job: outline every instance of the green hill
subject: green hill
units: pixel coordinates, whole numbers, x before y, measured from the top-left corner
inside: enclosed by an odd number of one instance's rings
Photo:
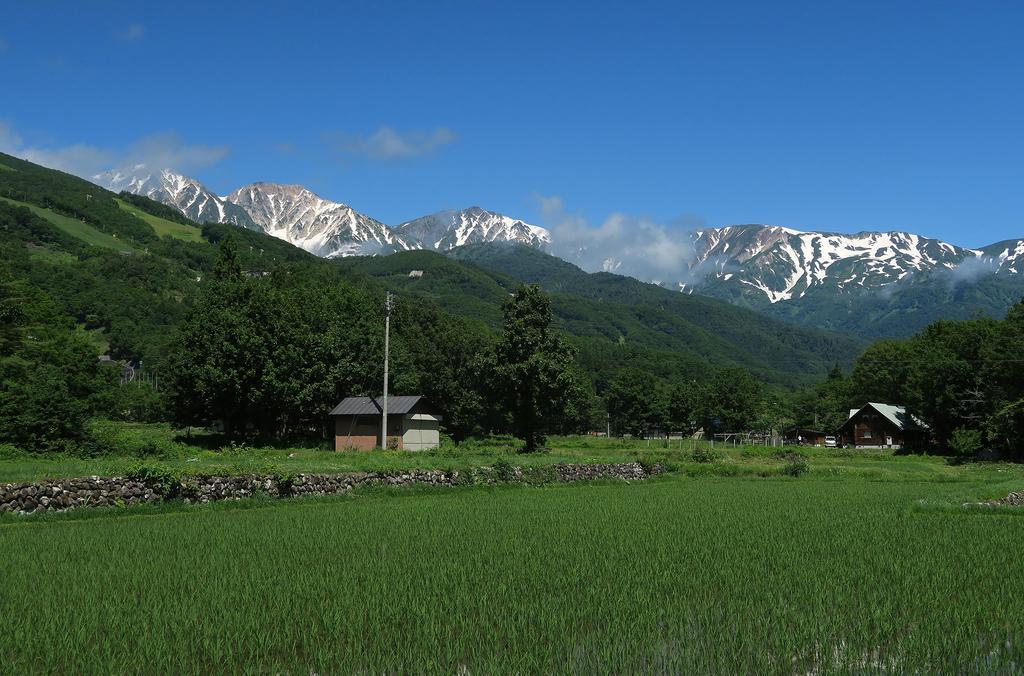
[[[680,294],[626,277],[603,273],[589,274],[567,262],[526,246],[475,245],[454,250],[450,256],[424,251],[405,252],[386,257],[342,259],[340,266],[371,276],[395,291],[432,301],[449,312],[476,318],[496,327],[500,319],[500,305],[514,287],[521,282],[537,283],[552,296],[557,325],[576,338],[585,356],[592,356],[592,371],[631,365],[669,377],[719,366],[741,366],[767,381],[782,384],[796,384],[818,378],[837,362],[849,365],[865,345],[859,340],[838,334],[795,327],[715,299]]]
[[[81,241],[86,244],[111,249],[117,251],[133,251],[134,247],[128,243],[120,241],[117,237],[102,231],[83,220],[63,215],[52,210],[25,202],[15,200],[0,196],[0,200],[14,206],[26,208],[68,235]]]
[[[639,368],[666,379],[699,378],[715,367],[740,366],[769,383],[792,386],[818,379],[835,363],[850,364],[862,344],[845,336],[795,327],[719,300],[679,294],[617,275],[588,274],[565,262],[527,247],[468,246],[449,256],[419,250],[385,257],[325,260],[262,233],[221,224],[195,224],[167,207],[142,197],[117,195],[78,178],[0,154],[0,162],[11,169],[0,174],[0,246],[11,270],[54,298],[81,326],[104,336],[114,357],[158,363],[166,341],[193,303],[203,278],[211,273],[219,241],[230,233],[236,241],[245,271],[252,274],[343,280],[375,297],[390,289],[420,306],[479,321],[495,330],[500,323],[502,303],[520,282],[537,282],[551,295],[557,326],[569,334],[580,350],[580,361],[599,386],[621,367]]]
[[[148,223],[159,236],[168,236],[187,241],[199,242],[203,241],[201,229],[194,224],[178,221],[173,221],[144,211],[135,204],[130,204],[119,198],[115,200],[122,209],[134,216]]]

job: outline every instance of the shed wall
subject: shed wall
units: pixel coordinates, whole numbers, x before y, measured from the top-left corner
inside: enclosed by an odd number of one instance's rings
[[[377,446],[380,431],[378,422],[376,424],[365,416],[336,416],[335,421],[335,450],[339,451],[348,449],[371,450]]]
[[[406,450],[415,451],[436,448],[439,444],[439,418],[426,414],[412,414],[405,416],[403,423],[404,429],[402,447]]]
[[[380,416],[352,415],[340,415],[335,417],[335,451],[353,449],[369,451],[379,446],[381,432],[380,425]],[[389,416],[388,427],[388,437],[389,447],[403,449],[403,420],[401,416]]]

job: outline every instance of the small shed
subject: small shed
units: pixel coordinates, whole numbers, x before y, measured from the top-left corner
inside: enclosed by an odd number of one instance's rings
[[[861,448],[920,448],[926,441],[929,429],[928,425],[912,414],[908,413],[905,406],[869,402],[858,409],[851,409],[848,419],[838,430],[843,444]]]
[[[412,451],[436,448],[439,444],[441,415],[420,395],[388,397],[388,432],[387,446]],[[335,451],[348,449],[371,450],[381,446],[382,398],[372,397],[347,397],[329,413],[334,420],[335,434]]]
[[[785,431],[783,437],[786,444],[822,447],[825,443],[826,431],[818,430],[807,428],[792,428]]]

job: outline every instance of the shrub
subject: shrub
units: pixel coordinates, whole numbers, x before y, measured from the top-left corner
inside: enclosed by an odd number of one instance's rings
[[[780,471],[783,475],[797,478],[805,474],[809,471],[809,464],[804,458],[793,458],[784,464]]]
[[[718,461],[722,459],[722,454],[710,448],[704,447],[698,447],[692,452],[691,456],[694,462],[703,463],[710,463]]]
[[[510,463],[502,459],[495,462],[492,467],[496,476],[497,480],[504,482],[509,482],[515,479],[515,468]]]
[[[132,431],[122,423],[100,419],[93,419],[88,423],[86,439],[83,443],[76,445],[73,450],[75,455],[89,457],[110,455],[115,456],[144,458],[168,455],[174,455],[171,446],[164,447],[154,439]]]
[[[965,457],[975,456],[982,447],[982,435],[980,430],[960,427],[953,431],[949,441],[949,446],[958,456]]]
[[[121,425],[108,420],[94,419],[87,426],[86,440],[76,448],[75,454],[80,456],[91,457],[107,455],[113,455],[128,456],[132,455],[128,446],[120,433]]]
[[[295,473],[287,470],[278,470],[273,471],[271,476],[277,487],[279,496],[288,496],[292,495],[293,489],[297,478]]]
[[[180,493],[180,477],[175,473],[161,466],[148,463],[139,463],[128,468],[125,473],[126,478],[144,483],[166,498],[177,497]]]
[[[166,408],[158,392],[152,387],[146,383],[136,381],[125,384],[119,387],[116,393],[117,399],[116,405],[118,414],[124,420],[143,422],[157,422],[167,418]]]
[[[531,485],[541,485],[553,483],[557,481],[557,473],[554,466],[550,465],[544,465],[530,468],[524,468],[523,475],[525,482]]]
[[[804,452],[799,450],[788,450],[786,451],[778,451],[773,453],[772,455],[775,459],[784,460],[790,460],[805,459],[809,456]]]
[[[456,485],[469,486],[476,484],[476,470],[470,466],[466,468],[460,469],[455,471],[455,477],[454,477]]]

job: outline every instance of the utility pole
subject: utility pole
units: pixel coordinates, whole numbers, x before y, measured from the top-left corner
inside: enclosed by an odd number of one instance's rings
[[[384,372],[382,414],[382,425],[381,448],[387,450],[388,401],[389,339],[390,320],[390,316],[393,306],[393,300],[392,293],[389,291],[386,296],[385,309],[385,327]]]

